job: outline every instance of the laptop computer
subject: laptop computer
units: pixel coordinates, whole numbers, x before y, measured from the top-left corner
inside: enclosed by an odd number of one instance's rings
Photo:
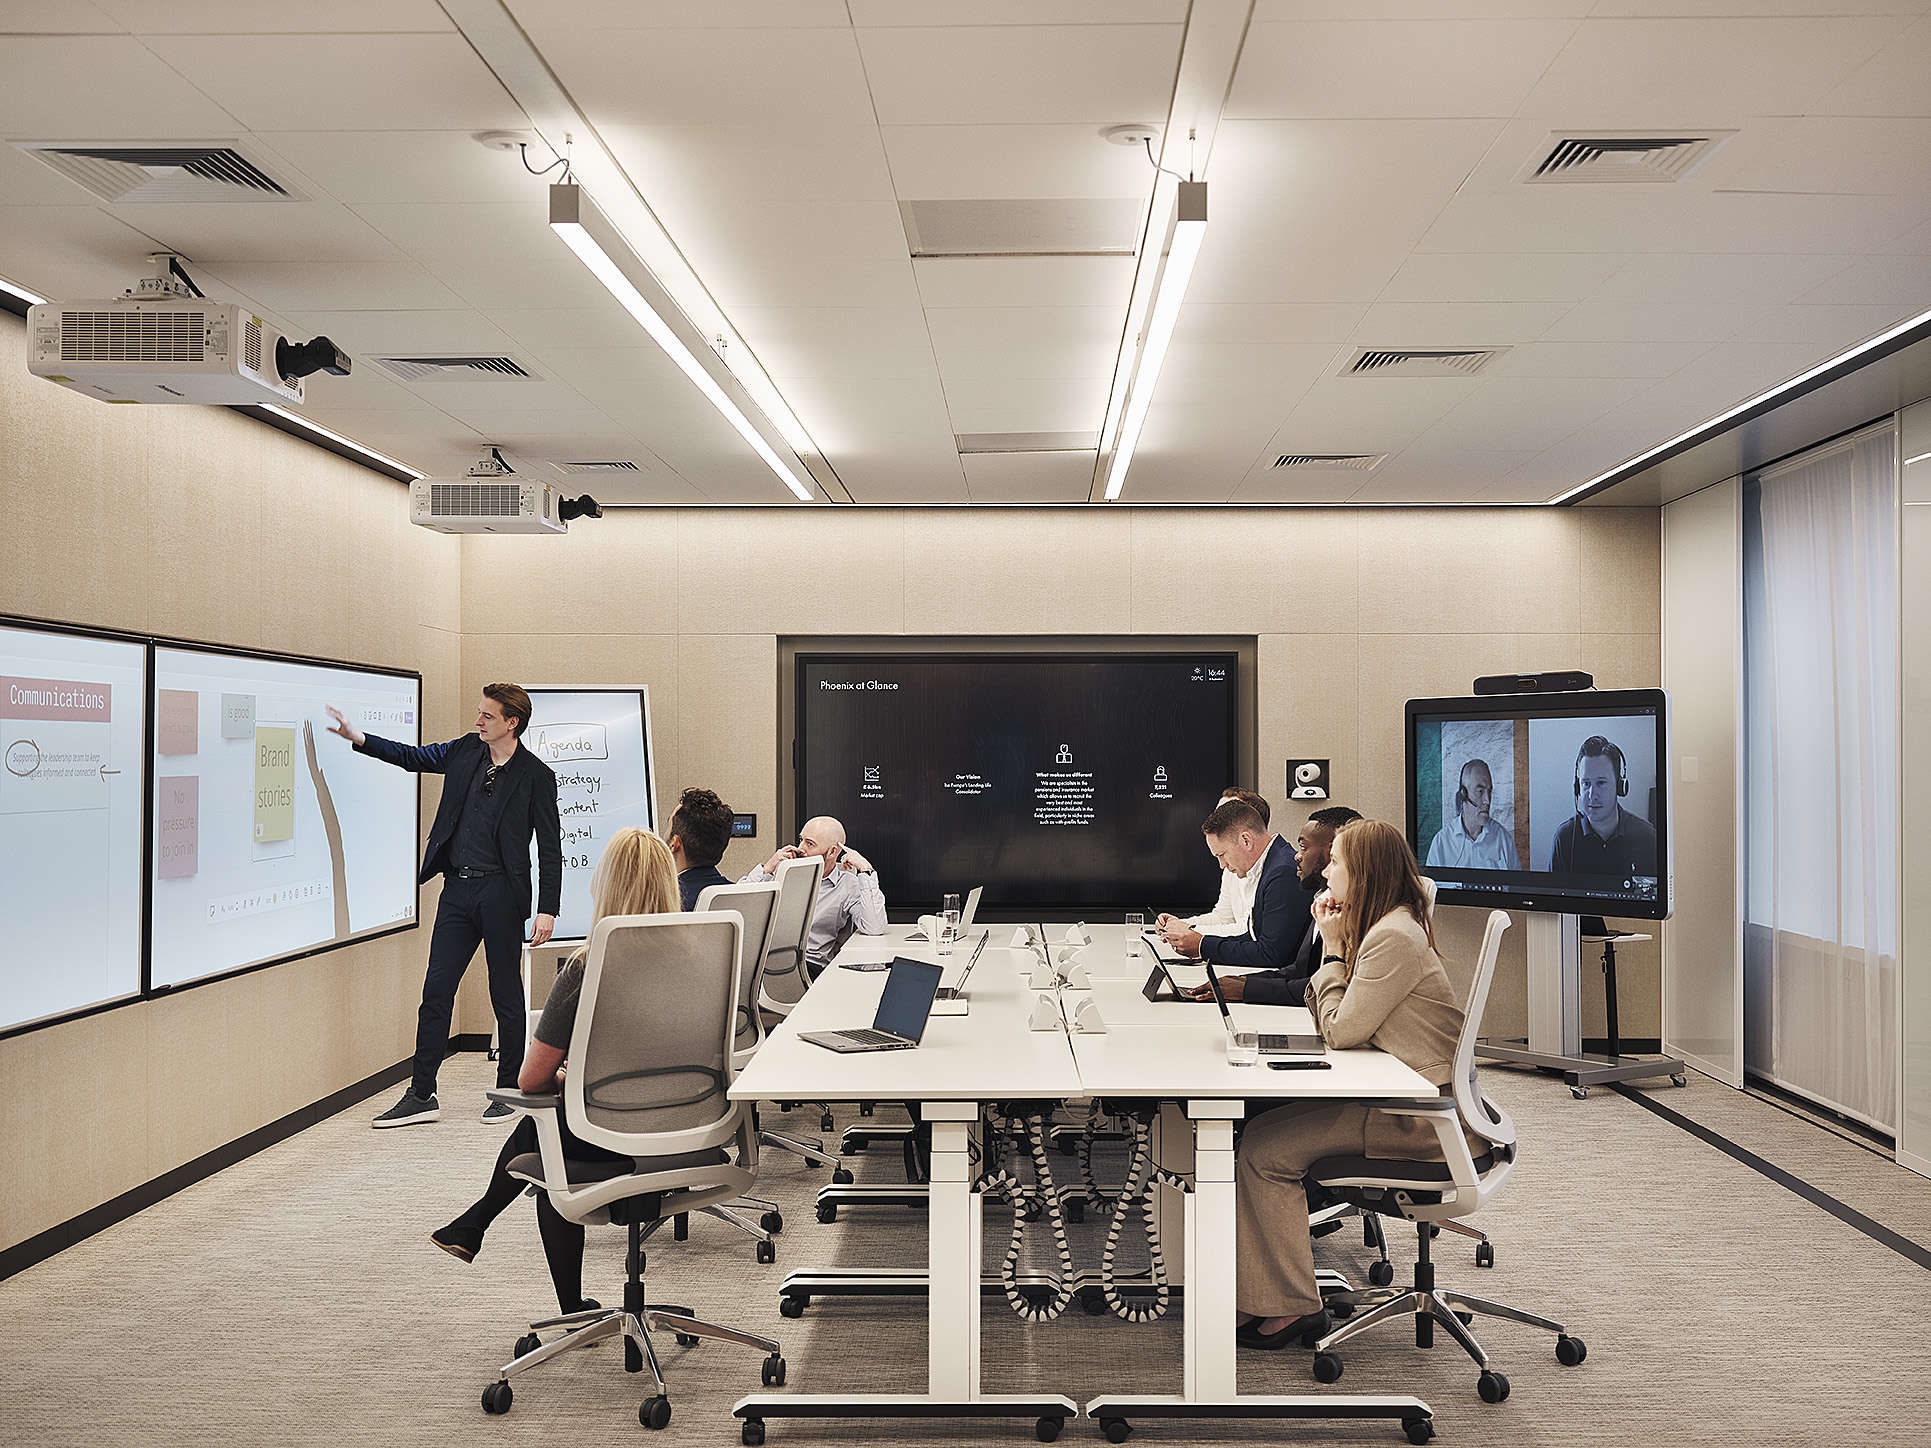
[[[974,922],[983,891],[982,887],[975,887],[968,893],[959,923],[956,938],[963,939]],[[920,930],[915,930],[907,936],[908,941],[926,942],[930,939]]]
[[[962,1015],[967,1013],[967,1000],[965,988],[977,961],[985,949],[989,939],[990,931],[984,931],[955,987],[940,987],[931,1013],[941,1015]]]
[[[1320,1034],[1258,1033],[1259,1053],[1262,1057],[1317,1057],[1325,1055],[1326,1045]],[[1212,965],[1209,961],[1206,965],[1207,979],[1223,1019],[1224,1026],[1229,1034],[1237,1034],[1223,989]]]
[[[921,1042],[943,972],[939,965],[900,957],[892,962],[871,1029],[801,1033],[801,1039],[840,1053],[911,1049]]]

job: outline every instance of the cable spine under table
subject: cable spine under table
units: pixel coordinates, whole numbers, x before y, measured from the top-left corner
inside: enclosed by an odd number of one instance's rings
[[[1018,1122],[1026,1134],[1035,1172],[1035,1184],[1028,1188],[1013,1171],[1001,1166],[981,1178],[977,1185],[981,1193],[1004,1196],[1011,1204],[1013,1223],[999,1278],[1009,1305],[1021,1319],[1036,1322],[1053,1320],[1062,1315],[1075,1296],[1075,1266],[1058,1191],[1053,1181],[1046,1143],[1047,1114],[1021,1117]],[[1052,1231],[1059,1260],[1059,1272],[1052,1280],[1053,1294],[1046,1302],[1035,1301],[1019,1289],[1019,1266],[1027,1217],[1035,1204],[1044,1212]]]
[[[1159,1320],[1169,1311],[1171,1294],[1153,1206],[1153,1188],[1162,1185],[1185,1193],[1193,1190],[1189,1180],[1152,1163],[1151,1122],[1137,1118],[1129,1118],[1133,1147],[1126,1183],[1120,1197],[1109,1206],[1110,1220],[1102,1252],[1101,1285],[1105,1303],[1114,1314],[1132,1323]],[[1155,1290],[1151,1302],[1131,1301],[1120,1294],[1116,1261],[1120,1240],[1129,1212],[1137,1208],[1143,1219],[1149,1254],[1149,1277]],[[1090,1137],[1083,1145],[1082,1163],[1090,1159]]]

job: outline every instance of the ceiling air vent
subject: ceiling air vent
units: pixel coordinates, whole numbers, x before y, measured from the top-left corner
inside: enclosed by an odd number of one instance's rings
[[[1145,215],[1144,199],[943,199],[900,202],[901,218],[910,254],[914,257],[999,257],[1131,255],[1137,248]]]
[[[1344,370],[1345,375],[1368,375],[1380,377],[1443,377],[1470,376],[1480,372],[1490,361],[1509,349],[1500,348],[1420,349],[1359,349]]]
[[[1682,180],[1736,132],[1712,131],[1700,134],[1673,135],[1603,132],[1552,136],[1518,178],[1527,183],[1583,184],[1672,183]]]
[[[1095,451],[1098,446],[1098,432],[1031,432],[954,434],[957,452],[962,455]]]
[[[164,204],[290,201],[306,199],[271,173],[236,142],[171,143],[143,142],[20,142],[14,144],[103,200],[123,204]]]
[[[1281,454],[1271,466],[1276,469],[1292,469],[1305,472],[1346,471],[1371,472],[1386,460],[1387,454],[1343,455],[1305,454]]]
[[[638,473],[644,470],[637,462],[629,460],[576,460],[578,461],[556,461],[553,465],[566,474],[589,474]]]
[[[394,357],[376,357],[375,361],[390,373],[406,381],[480,373],[515,379],[533,379],[533,373],[517,360],[506,356],[398,356]]]

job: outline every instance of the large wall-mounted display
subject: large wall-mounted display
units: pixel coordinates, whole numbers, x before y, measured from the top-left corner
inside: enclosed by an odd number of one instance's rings
[[[1444,903],[1654,919],[1667,919],[1671,909],[1670,836],[1667,792],[1668,698],[1660,689],[1411,700],[1406,705],[1409,839]]]
[[[521,742],[556,772],[563,864],[561,903],[552,939],[559,942],[587,939],[592,922],[591,880],[610,837],[624,827],[657,830],[648,689],[637,685],[629,688],[529,688],[533,714]],[[538,846],[531,841],[531,878],[538,878]]]
[[[225,652],[159,646],[154,652],[154,708],[150,984],[161,989],[414,925],[417,910],[418,784],[415,775],[355,759],[347,741],[328,732],[327,706],[337,706],[360,729],[413,744],[421,741],[419,676]]]
[[[1199,828],[1225,786],[1238,778],[1236,655],[1222,652],[1093,654],[801,654],[796,660],[797,818],[831,814],[844,822],[851,845],[876,865],[892,908],[933,906],[943,894],[985,886],[983,914],[1177,907],[1214,900],[1219,876]]]
[[[49,628],[0,626],[0,895],[0,1031],[138,995],[141,989],[141,918],[146,648],[143,643]]]

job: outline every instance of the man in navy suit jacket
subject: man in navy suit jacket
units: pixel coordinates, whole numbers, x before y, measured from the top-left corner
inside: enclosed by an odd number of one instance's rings
[[[1280,970],[1292,964],[1311,925],[1311,897],[1301,886],[1293,847],[1271,831],[1254,806],[1236,798],[1219,804],[1202,825],[1209,849],[1223,869],[1239,875],[1259,871],[1247,935],[1203,936],[1188,927],[1169,931],[1167,938],[1179,950],[1217,964]]]
[[[455,992],[480,942],[484,948],[498,1033],[498,1087],[515,1090],[526,1044],[520,954],[524,922],[535,912],[531,944],[545,944],[554,930],[561,892],[561,834],[555,773],[518,741],[532,714],[529,695],[515,684],[488,684],[478,707],[476,732],[445,742],[418,747],[366,734],[331,707],[332,732],[348,739],[357,751],[412,772],[443,774],[444,786],[419,873],[419,884],[441,873],[445,882],[430,943],[411,1085],[397,1104],[374,1120],[375,1127],[390,1127],[438,1120],[436,1079],[447,1048]],[[505,1119],[514,1113],[503,1103],[492,1103],[482,1112],[485,1120]],[[539,869],[533,898],[530,864],[531,839],[536,841]]]

